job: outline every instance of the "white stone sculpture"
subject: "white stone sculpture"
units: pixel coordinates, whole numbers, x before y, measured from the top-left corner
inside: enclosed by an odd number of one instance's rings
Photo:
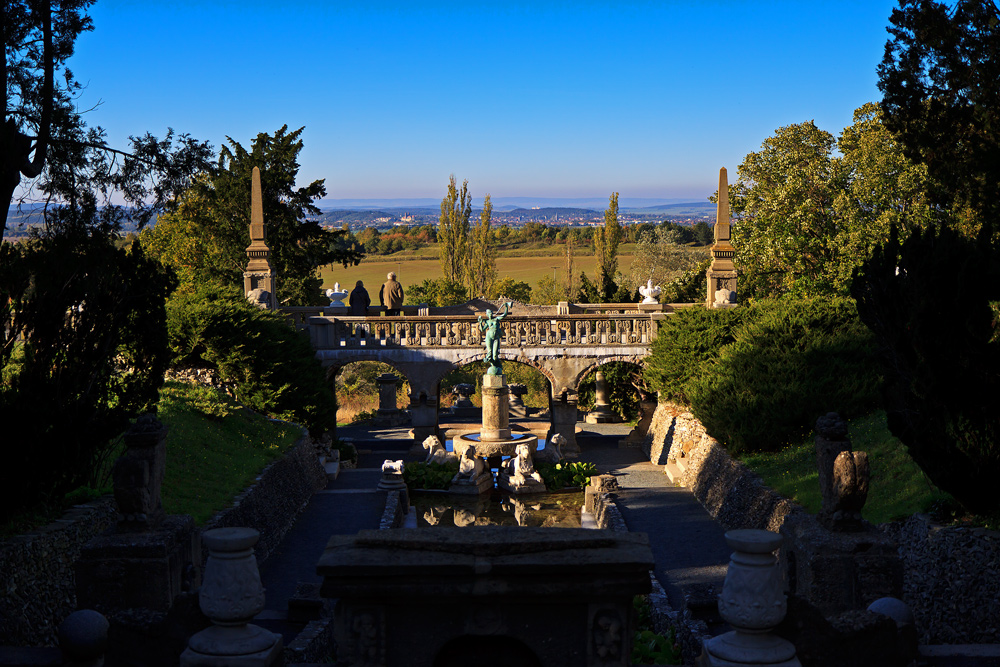
[[[564,458],[562,454],[561,448],[566,442],[565,437],[561,434],[553,434],[551,439],[544,448],[535,452],[534,457],[535,463],[543,462],[555,464]]]
[[[725,288],[718,289],[715,294],[715,304],[721,305],[735,303],[736,301],[736,295],[735,291],[732,291]]]
[[[382,476],[377,486],[379,490],[401,490],[406,488],[405,482],[403,478],[403,460],[394,460],[385,459],[381,468]]]
[[[645,298],[639,303],[646,304],[654,304],[658,303],[657,297],[661,294],[661,286],[653,286],[651,277],[645,286],[639,286],[639,293]]]
[[[453,454],[448,452],[437,436],[431,435],[426,438],[423,442],[423,449],[429,451],[425,459],[425,463],[437,463],[442,464],[452,460]]]
[[[342,290],[338,281],[332,290],[327,288],[326,292],[326,296],[331,299],[330,307],[345,308],[347,307],[342,300],[348,296],[348,290]]]
[[[480,478],[485,474],[486,470],[485,464],[482,458],[477,456],[472,448],[467,448],[460,459],[459,472],[452,478],[452,484],[476,484]]]
[[[395,461],[386,459],[381,466],[381,470],[384,476],[388,472],[402,475],[403,472],[403,460],[397,460]]]

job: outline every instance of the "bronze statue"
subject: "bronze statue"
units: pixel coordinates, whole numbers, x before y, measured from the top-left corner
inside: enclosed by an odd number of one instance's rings
[[[502,310],[494,316],[490,309],[486,309],[486,317],[479,316],[478,321],[479,331],[485,332],[484,343],[486,354],[484,360],[490,364],[487,375],[502,375],[501,359],[499,355],[500,335],[499,321],[503,319],[509,312],[512,302],[503,303]]]

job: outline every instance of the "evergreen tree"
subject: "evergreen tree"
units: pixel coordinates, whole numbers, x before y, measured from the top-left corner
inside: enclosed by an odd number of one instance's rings
[[[447,193],[441,204],[438,234],[443,277],[446,281],[465,285],[466,256],[468,249],[469,221],[471,214],[471,198],[468,193],[468,181],[464,180],[460,192],[457,186],[455,176],[451,174]]]
[[[497,277],[495,235],[491,229],[492,213],[493,209],[490,194],[486,194],[478,226],[472,230],[472,236],[468,254],[467,271],[468,293],[472,299],[477,296],[485,296],[489,294]]]
[[[623,236],[623,231],[618,219],[618,204],[619,192],[613,192],[609,198],[609,205],[604,214],[604,227],[595,229],[593,237],[594,248],[597,261],[597,286],[602,300],[610,301],[619,290],[614,280],[618,269],[618,248]]]

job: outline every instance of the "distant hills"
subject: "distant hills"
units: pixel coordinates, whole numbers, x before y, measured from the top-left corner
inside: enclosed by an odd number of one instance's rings
[[[408,211],[412,213],[431,214],[439,212],[441,200],[432,198],[396,198],[392,199],[325,199],[317,202],[317,206],[323,211],[340,210],[378,210],[388,212]],[[492,200],[495,212],[508,212],[520,209],[536,210],[541,208],[564,209],[585,209],[593,211],[604,211],[608,203],[607,198],[551,198],[529,197],[499,197]],[[706,201],[694,201],[682,198],[620,198],[619,202],[620,210],[653,213],[663,210],[670,210],[676,206],[691,207],[695,210],[714,210],[714,205]],[[481,210],[483,199],[473,199],[473,207]]]

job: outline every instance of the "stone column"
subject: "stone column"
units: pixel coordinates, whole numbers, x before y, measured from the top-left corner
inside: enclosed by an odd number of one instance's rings
[[[155,528],[162,520],[161,488],[165,472],[165,464],[167,428],[152,415],[148,414],[138,418],[125,434],[125,453],[116,461],[113,471],[114,494],[119,513],[118,520],[118,532],[146,531]]]
[[[775,667],[801,667],[793,644],[769,632],[785,618],[787,606],[781,570],[773,552],[782,545],[782,537],[776,533],[754,529],[741,529],[726,532],[725,537],[730,548],[734,549],[718,604],[720,615],[734,630],[706,641],[698,664],[703,667],[750,665],[765,665]]]
[[[397,409],[396,398],[398,377],[391,373],[384,373],[377,378],[378,389],[379,393],[379,405],[374,422],[374,426],[394,426],[400,423],[401,419],[400,411]]]
[[[527,409],[523,401],[522,396],[527,393],[527,387],[523,384],[516,383],[508,385],[509,394],[508,411],[510,417],[524,418],[527,417]]]
[[[594,408],[588,414],[584,420],[588,423],[609,423],[615,421],[613,412],[610,405],[607,384],[603,372],[598,370],[595,374],[596,394],[596,400]]]
[[[508,389],[503,375],[487,375],[483,375],[482,398],[483,407],[482,416],[482,429],[480,437],[481,441],[505,441],[511,439],[511,431],[509,427],[509,420]]]
[[[221,665],[265,666],[278,664],[282,655],[282,637],[249,623],[264,607],[265,598],[253,549],[259,538],[258,530],[242,527],[210,529],[203,534],[203,540],[210,553],[205,569],[204,581],[199,594],[200,607],[214,625],[192,636],[180,660],[181,667],[217,667]]]
[[[411,430],[414,443],[410,453],[419,454],[423,452],[422,445],[423,441],[431,435],[440,437],[438,426],[438,399],[437,395],[428,396],[428,394],[422,392],[418,394],[411,393],[409,409],[412,428]]]

